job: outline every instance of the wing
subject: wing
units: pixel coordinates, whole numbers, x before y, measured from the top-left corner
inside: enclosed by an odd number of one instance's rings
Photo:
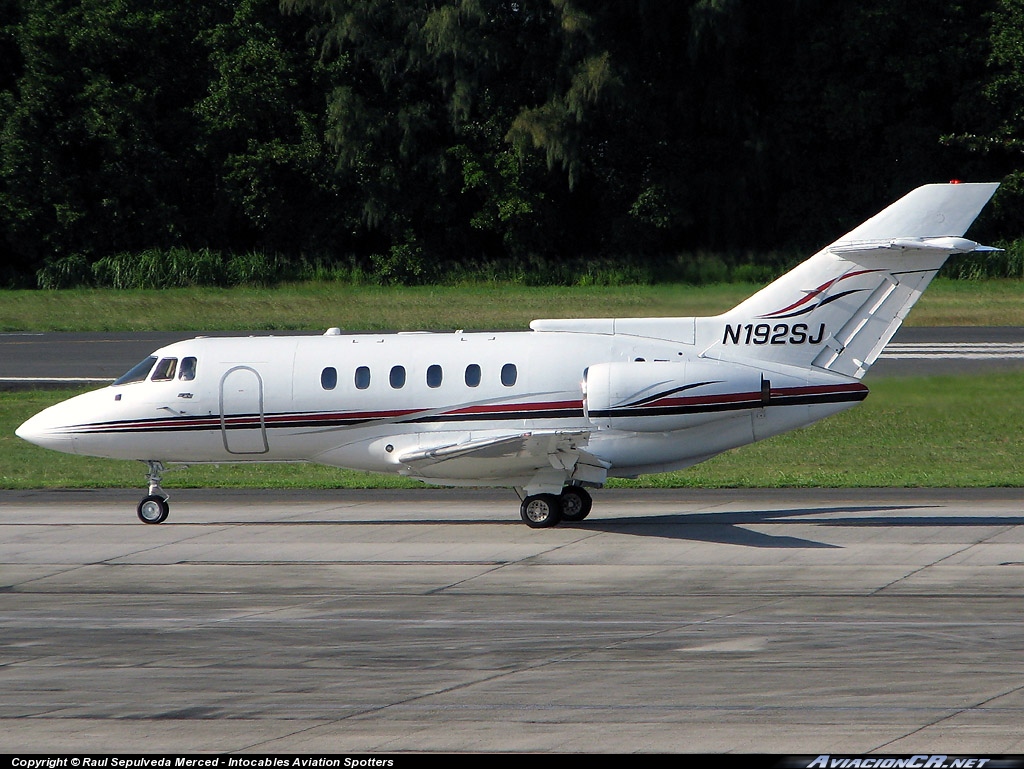
[[[436,483],[456,484],[524,486],[532,493],[556,493],[570,480],[599,485],[604,483],[611,464],[586,451],[590,431],[539,431],[493,434],[453,444],[443,444],[404,453],[397,458],[404,467],[401,474]]]

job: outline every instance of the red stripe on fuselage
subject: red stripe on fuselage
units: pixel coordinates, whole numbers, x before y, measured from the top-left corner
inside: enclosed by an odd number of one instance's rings
[[[250,429],[281,427],[312,427],[346,423],[355,425],[384,420],[403,420],[408,416],[421,423],[435,420],[451,422],[455,417],[466,417],[465,421],[488,418],[511,420],[527,419],[536,414],[544,414],[544,418],[582,418],[583,401],[579,400],[550,401],[467,406],[439,412],[429,409],[405,409],[358,412],[302,412],[261,416],[255,414],[231,416],[222,419],[219,414],[202,417],[177,417],[90,424],[67,428],[67,432],[102,433],[191,430]],[[666,397],[639,407],[621,407],[621,412],[628,414],[632,408],[648,410],[654,408],[708,408],[747,403],[756,404],[762,400],[762,392],[756,391],[684,397]],[[770,389],[770,399],[823,396],[847,394],[854,397],[867,394],[867,387],[858,383]],[[568,412],[561,416],[555,412]]]

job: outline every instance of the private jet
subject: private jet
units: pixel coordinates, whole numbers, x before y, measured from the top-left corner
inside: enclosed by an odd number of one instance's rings
[[[535,529],[584,520],[592,508],[590,492],[610,479],[683,469],[731,449],[811,424],[862,402],[869,392],[861,381],[943,263],[952,255],[994,250],[963,237],[999,184],[954,182],[915,189],[728,312],[717,316],[535,320],[520,332],[345,334],[333,327],[323,335],[191,339],[160,348],[107,387],[74,397],[44,410],[21,425],[16,435],[39,446],[74,454],[143,461],[147,466],[148,493],[136,508],[140,521],[158,525],[169,517],[168,495],[160,485],[166,467],[201,463],[304,462],[405,476],[441,486],[508,486],[518,491],[522,521]]]

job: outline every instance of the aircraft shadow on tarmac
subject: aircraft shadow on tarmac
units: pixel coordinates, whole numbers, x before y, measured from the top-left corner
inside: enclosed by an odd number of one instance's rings
[[[985,513],[975,516],[891,515],[895,512],[936,509],[936,505],[871,506],[847,506],[719,512],[684,512],[646,516],[594,517],[578,523],[563,522],[560,528],[623,534],[640,537],[727,544],[759,548],[826,549],[842,549],[842,546],[788,535],[773,535],[745,527],[760,524],[809,524],[824,527],[971,527],[1024,525],[1024,516],[998,516]],[[403,526],[437,526],[440,521],[431,519],[390,520],[382,518],[345,520],[287,521],[264,522],[228,521],[199,525],[357,526],[397,524]],[[475,518],[447,520],[445,524],[477,526],[522,526],[520,521]]]
[[[591,530],[647,537],[684,540],[762,548],[840,548],[840,546],[786,535],[773,535],[745,528],[746,525],[765,524],[805,524],[832,525],[836,519],[821,517],[809,519],[805,516],[825,516],[836,513],[857,513],[889,511],[899,509],[920,509],[926,506],[905,506],[897,508],[886,506],[856,507],[844,506],[835,508],[805,508],[774,510],[751,510],[716,513],[691,512],[640,517],[601,518],[570,525]]]
[[[1024,525],[1024,517],[993,516],[988,514],[976,516],[898,516],[883,514],[903,510],[922,510],[937,507],[930,505],[907,505],[903,506],[874,506],[752,511],[738,511],[722,513],[685,513],[640,517],[599,518],[576,524],[562,524],[579,528],[640,536],[685,540],[763,548],[841,548],[841,546],[797,537],[773,535],[746,528],[750,524],[809,524],[827,527],[944,527],[1013,526]],[[829,517],[836,514],[853,514],[857,513],[884,513],[868,517]]]

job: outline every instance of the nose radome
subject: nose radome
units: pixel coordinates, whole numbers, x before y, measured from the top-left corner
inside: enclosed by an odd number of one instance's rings
[[[47,412],[51,409],[47,409],[33,416],[27,420],[16,429],[15,434],[19,437],[33,443],[37,443],[48,434],[51,420],[48,417]]]
[[[18,437],[30,442],[34,442],[37,432],[33,426],[34,417],[27,420],[16,429],[15,434]]]
[[[91,441],[91,426],[121,415],[121,408],[110,408],[117,402],[109,387],[84,393],[50,406],[24,422],[15,432],[19,437],[41,447],[72,454],[88,454],[95,446]],[[93,455],[108,456],[102,453]]]
[[[15,434],[22,439],[41,447],[67,453],[75,453],[75,438],[70,429],[82,420],[82,404],[75,402],[77,397],[45,409],[27,420],[16,429]]]
[[[52,419],[51,409],[47,409],[32,417],[17,428],[15,433],[18,437],[43,448],[70,453],[74,453],[74,441],[73,436],[62,430],[62,426]]]

